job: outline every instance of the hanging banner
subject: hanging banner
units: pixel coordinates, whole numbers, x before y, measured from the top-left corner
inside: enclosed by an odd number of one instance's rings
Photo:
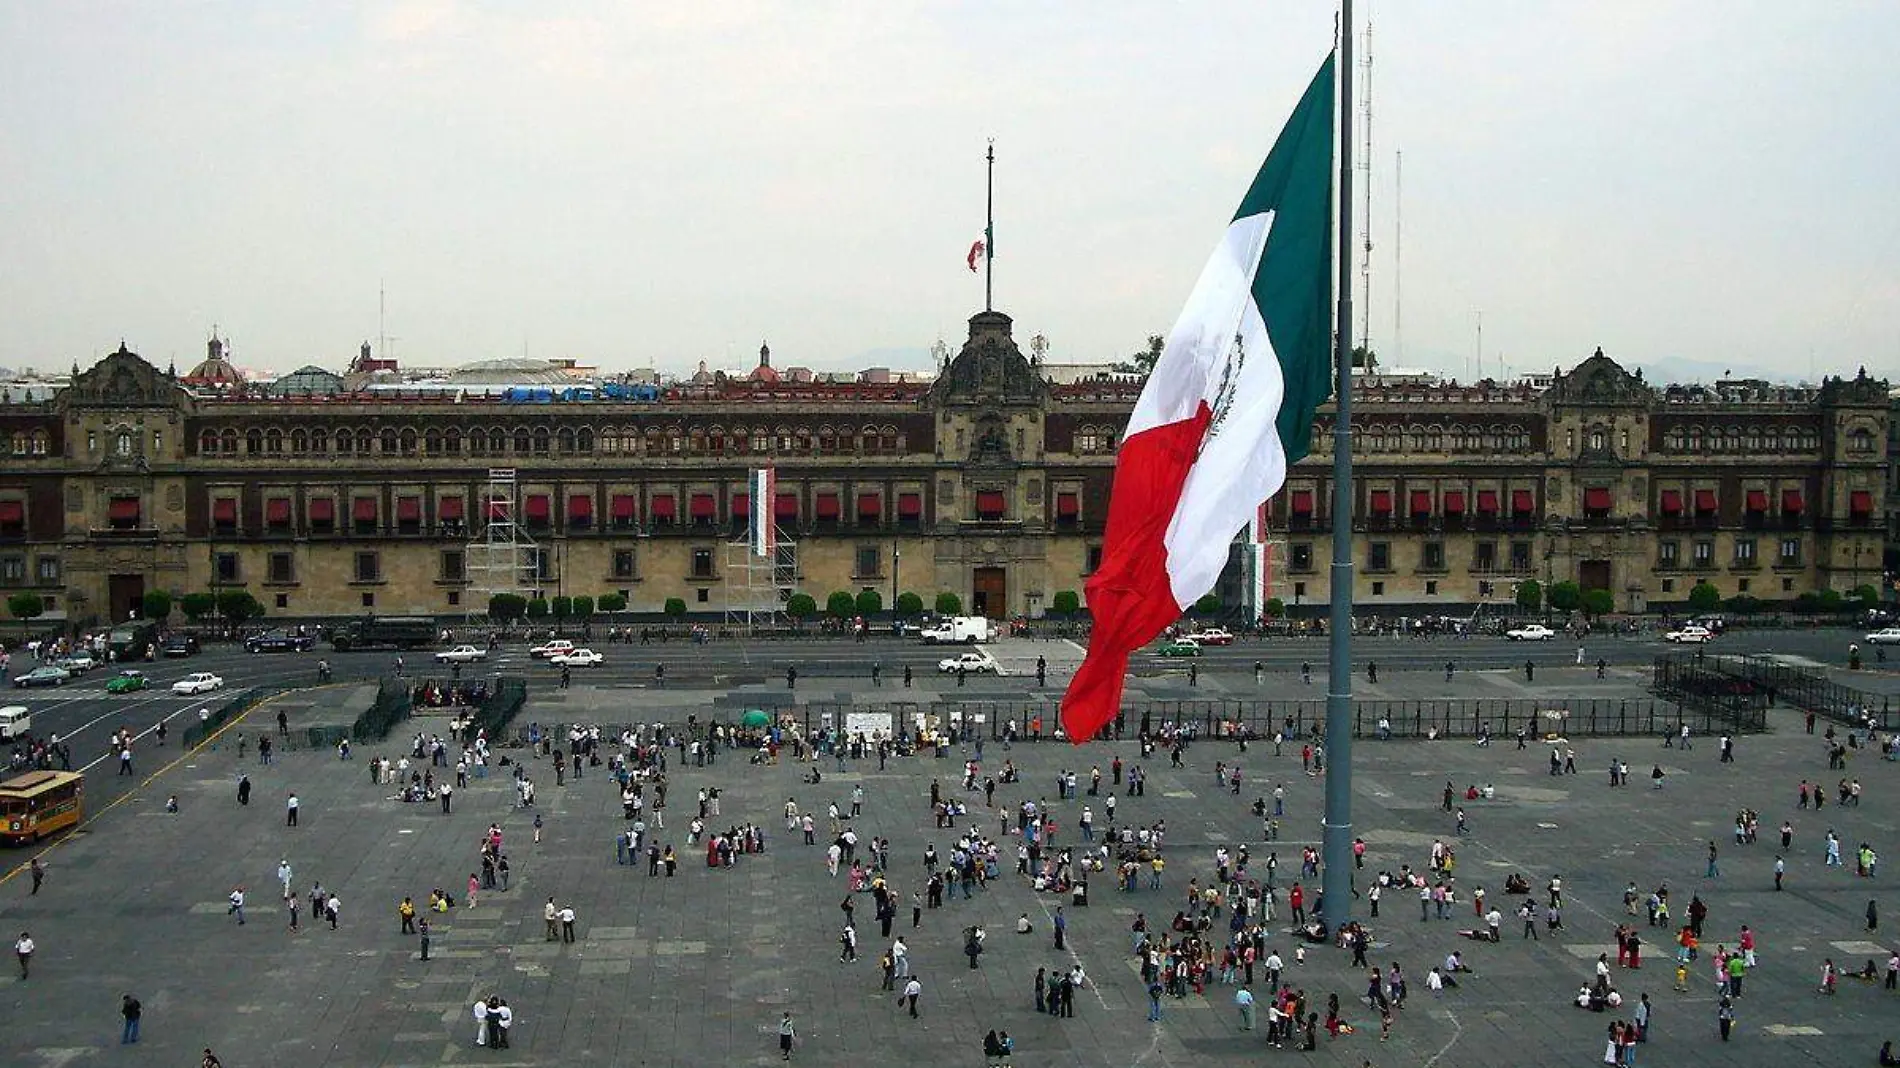
[[[755,469],[751,474],[750,515],[752,552],[757,557],[769,560],[775,557],[776,549],[775,511],[776,497],[776,481],[774,468]]]

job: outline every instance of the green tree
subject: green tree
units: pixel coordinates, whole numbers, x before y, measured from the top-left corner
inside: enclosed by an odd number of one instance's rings
[[[1817,603],[1820,611],[1831,613],[1839,612],[1847,607],[1846,600],[1839,591],[1831,589],[1825,589],[1817,592]]]
[[[940,591],[934,598],[934,610],[936,614],[947,616],[958,616],[962,614],[962,603],[960,597],[954,593],[947,591]]]
[[[1543,587],[1536,579],[1527,579],[1518,584],[1514,598],[1517,606],[1522,609],[1534,611],[1541,607],[1543,602]]]
[[[216,596],[218,614],[234,623],[241,623],[264,615],[264,607],[248,590],[240,588],[220,590]]]
[[[676,619],[683,618],[687,611],[686,603],[682,598],[673,597],[665,599],[663,612],[669,617]]]
[[[1269,619],[1282,619],[1285,615],[1285,603],[1281,598],[1271,597],[1263,605],[1263,614]]]
[[[617,613],[625,610],[627,606],[627,597],[615,592],[602,594],[598,599],[598,607],[601,612],[610,613]]]
[[[1863,584],[1854,588],[1849,595],[1857,608],[1866,609],[1876,607],[1880,598],[1878,588],[1871,584]]]
[[[160,590],[151,590],[143,595],[141,603],[141,615],[149,621],[162,622],[170,616],[173,608],[173,599],[170,593]]]
[[[847,591],[834,591],[828,596],[826,604],[826,613],[834,618],[841,619],[850,618],[856,611],[856,600],[852,594]]]
[[[786,601],[785,608],[786,615],[795,621],[802,622],[811,618],[817,614],[817,606],[814,598],[807,593],[795,593]]]
[[[1192,612],[1203,616],[1212,615],[1220,611],[1221,607],[1220,599],[1214,593],[1209,593],[1198,599],[1192,607]]]
[[[878,590],[866,588],[860,591],[855,598],[855,610],[858,615],[868,617],[880,613],[883,609],[882,597]]]
[[[1723,601],[1723,606],[1727,611],[1739,615],[1755,615],[1766,609],[1766,603],[1759,598],[1746,594],[1738,594]]]
[[[593,597],[585,595],[573,596],[571,606],[572,614],[575,618],[584,620],[589,618],[595,614],[596,603]]]
[[[526,608],[526,615],[528,619],[539,620],[547,618],[550,613],[550,604],[546,598],[537,597],[528,601]]]
[[[213,612],[216,606],[216,596],[206,591],[195,591],[183,595],[179,601],[179,608],[194,625]]]
[[[1582,589],[1576,581],[1564,580],[1551,586],[1548,592],[1548,601],[1551,608],[1557,611],[1568,613],[1576,610],[1582,605]]]
[[[498,593],[491,596],[488,606],[488,614],[491,620],[504,623],[519,620],[526,614],[528,600],[521,595],[509,593]]]
[[[1582,609],[1588,616],[1600,617],[1614,612],[1614,599],[1610,590],[1599,588],[1594,588],[1584,591],[1582,597]]]
[[[1376,370],[1378,365],[1376,352],[1362,345],[1354,347],[1351,354],[1351,364],[1354,369],[1369,370]]]
[[[896,610],[900,616],[912,617],[922,614],[924,607],[922,599],[917,593],[907,591],[900,594],[896,601]]]
[[[42,615],[44,611],[43,601],[40,595],[28,592],[11,594],[7,599],[7,607],[10,614],[22,623],[22,632],[25,633],[29,621]]]
[[[1710,582],[1700,581],[1688,593],[1688,604],[1690,609],[1696,612],[1707,612],[1716,609],[1722,600],[1716,587]]]
[[[1127,360],[1117,364],[1115,369],[1119,372],[1145,375],[1150,374],[1165,348],[1166,339],[1165,335],[1158,334],[1149,336],[1145,347],[1135,353]]]
[[[560,595],[551,600],[551,616],[557,620],[565,620],[573,616],[573,601],[570,596]]]
[[[1051,612],[1059,617],[1066,618],[1072,617],[1080,611],[1080,598],[1076,591],[1070,590],[1060,590],[1053,595],[1051,606]]]

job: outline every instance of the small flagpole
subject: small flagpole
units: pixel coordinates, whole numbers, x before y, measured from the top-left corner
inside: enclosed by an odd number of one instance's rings
[[[1354,576],[1352,525],[1353,506],[1351,410],[1352,368],[1352,114],[1353,35],[1352,0],[1341,0],[1338,71],[1338,199],[1337,248],[1336,393],[1333,446],[1332,560],[1330,574],[1329,668],[1324,749],[1326,758],[1322,890],[1323,920],[1335,931],[1346,922],[1352,905],[1353,844],[1351,757],[1353,718],[1351,637]]]
[[[994,138],[989,140],[986,158],[986,227],[984,233],[985,293],[985,312],[993,311],[993,200]]]

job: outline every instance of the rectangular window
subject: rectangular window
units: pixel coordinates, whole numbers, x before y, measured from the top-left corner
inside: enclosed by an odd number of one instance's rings
[[[1737,538],[1734,544],[1734,559],[1737,564],[1749,565],[1754,563],[1756,559],[1756,541],[1751,538]]]
[[[1780,541],[1779,550],[1779,559],[1782,566],[1794,566],[1800,564],[1802,557],[1802,544],[1799,538],[1785,538]]]
[[[1307,591],[1305,582],[1296,582],[1294,586],[1294,592],[1296,600],[1304,597]]]
[[[1661,592],[1666,593],[1670,593],[1674,592],[1675,584],[1675,580],[1671,578],[1663,578],[1660,583]]]
[[[534,552],[535,579],[542,582],[555,581],[556,577],[554,572],[552,555],[547,548],[536,548]]]
[[[1692,545],[1693,563],[1699,567],[1706,567],[1712,563],[1714,554],[1714,542],[1707,540],[1697,540]]]
[[[1428,596],[1437,594],[1438,590],[1438,584],[1436,580],[1428,580],[1425,585],[1426,587],[1425,592]]]
[[[1371,542],[1368,547],[1368,558],[1367,567],[1370,572],[1382,572],[1390,570],[1390,544],[1386,542]]]
[[[1497,562],[1496,557],[1497,543],[1488,541],[1481,541],[1474,544],[1474,568],[1481,573],[1489,573],[1495,571]]]
[[[1086,550],[1085,574],[1092,574],[1100,569],[1103,557],[1103,548],[1099,545],[1091,545]]]
[[[1382,581],[1375,581],[1371,583],[1371,592],[1372,596],[1383,596],[1385,591],[1385,583]]]
[[[1518,573],[1528,572],[1531,568],[1531,554],[1532,546],[1530,542],[1520,541],[1510,542],[1510,566],[1512,571]]]
[[[274,552],[269,554],[267,567],[268,581],[275,583],[289,583],[294,581],[293,556],[290,552]]]
[[[440,553],[439,576],[441,581],[450,582],[463,581],[466,577],[465,551],[461,550],[444,550]]]
[[[141,521],[141,499],[136,496],[115,496],[110,501],[108,507],[108,518],[111,528],[117,530],[131,530],[139,528]]]
[[[1738,593],[1748,593],[1750,589],[1751,580],[1747,578],[1742,578],[1738,580]]]
[[[0,582],[10,586],[24,584],[26,575],[26,558],[18,556],[9,556],[0,559]]]
[[[691,578],[712,578],[714,574],[713,567],[713,550],[706,548],[694,548],[692,555],[692,565]]]
[[[878,547],[872,546],[862,546],[856,549],[854,577],[875,577],[881,575],[881,553]]]
[[[614,551],[612,555],[612,577],[619,579],[632,579],[635,575],[635,551],[631,549],[620,549]]]
[[[1442,542],[1430,541],[1423,544],[1422,561],[1423,569],[1429,571],[1441,571],[1445,569],[1445,548]]]
[[[461,603],[461,590],[449,590],[446,594],[446,602],[449,607],[458,607]]]
[[[214,528],[219,534],[228,534],[235,531],[238,523],[238,501],[231,497],[219,497],[212,501],[212,513]]]
[[[380,574],[379,553],[372,551],[355,553],[354,572],[354,580],[358,582],[375,582],[379,580]]]
[[[275,607],[280,610],[289,608],[289,595],[285,593],[277,593],[274,599]]]
[[[1290,547],[1290,568],[1296,572],[1310,572],[1313,567],[1313,546],[1309,543],[1296,543]]]
[[[709,599],[710,590],[705,587],[701,587],[696,590],[696,602],[702,604],[709,603]]]
[[[60,558],[51,556],[42,556],[37,558],[37,580],[40,585],[57,585],[61,578]]]
[[[1679,541],[1667,540],[1659,543],[1659,565],[1663,567],[1676,567],[1680,561],[1679,551],[1680,547]]]
[[[238,554],[231,552],[219,552],[214,555],[214,569],[215,581],[221,584],[239,582],[239,561]]]
[[[372,592],[365,592],[360,595],[360,604],[365,609],[373,609],[375,606],[375,594]]]

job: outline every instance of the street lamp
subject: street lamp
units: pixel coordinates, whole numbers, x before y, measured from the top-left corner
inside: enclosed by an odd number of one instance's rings
[[[894,541],[893,545],[891,583],[891,600],[890,604],[894,622],[899,619],[898,608],[899,586],[899,563],[901,559],[901,550]]]

